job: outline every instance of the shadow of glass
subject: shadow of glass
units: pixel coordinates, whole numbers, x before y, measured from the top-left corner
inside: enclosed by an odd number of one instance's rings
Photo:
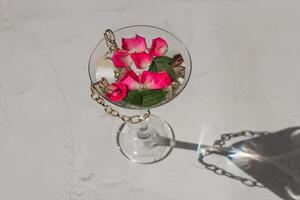
[[[228,155],[232,162],[236,164],[241,169],[261,183],[267,188],[279,196],[284,199],[300,199],[300,127],[292,127],[294,128],[289,128],[267,135],[261,136],[238,142],[232,145],[232,152]]]
[[[245,140],[240,141],[235,143],[230,146],[226,147],[217,148],[214,154],[219,154],[227,157],[237,166],[242,170],[255,179],[253,182],[253,180],[234,175],[224,169],[223,169],[212,164],[205,163],[203,159],[203,154],[200,153],[199,162],[204,165],[208,169],[219,175],[226,176],[237,180],[249,186],[256,186],[260,187],[260,183],[281,198],[289,200],[296,200],[300,199],[300,127],[292,127],[277,132],[266,134],[252,134],[258,136]],[[201,152],[201,148],[214,149],[214,147],[203,145],[199,146],[199,144],[180,141],[176,141],[175,148],[197,151]],[[168,145],[168,141],[164,141],[160,144]]]

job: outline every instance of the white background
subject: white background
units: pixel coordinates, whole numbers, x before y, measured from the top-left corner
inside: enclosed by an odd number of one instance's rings
[[[299,104],[300,96],[300,50],[299,1],[262,0],[201,0],[197,1],[171,0],[156,0],[152,1],[126,0],[113,1],[95,0],[0,0],[0,199],[7,200],[29,199],[34,200],[116,200],[124,199],[133,200],[144,199],[171,200],[194,199],[229,200],[251,200],[256,199],[273,200],[280,199],[266,189],[249,188],[235,181],[211,173],[198,164],[196,152],[175,149],[167,159],[154,165],[135,165],[124,158],[116,148],[115,134],[119,121],[107,116],[89,97],[89,80],[87,70],[87,64],[90,52],[106,28],[116,29],[127,25],[146,24],[158,26],[173,33],[183,40],[190,51],[193,63],[193,71],[191,79],[185,91],[175,100],[160,108],[154,109],[153,113],[165,119],[173,126],[177,139],[197,143],[198,141],[210,144],[223,133],[246,129],[274,131],[299,124],[300,114]],[[243,172],[224,159],[214,161],[235,173],[246,176]]]

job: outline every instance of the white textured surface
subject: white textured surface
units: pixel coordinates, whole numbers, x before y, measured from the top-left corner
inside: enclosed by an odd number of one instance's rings
[[[191,80],[185,91],[174,101],[152,112],[168,120],[175,130],[177,139],[192,142],[202,141],[209,144],[222,133],[247,129],[272,131],[299,124],[300,114],[299,106],[300,92],[300,50],[299,1],[260,0],[218,0],[206,1],[160,0],[150,1],[128,0],[111,1],[95,0],[26,0],[0,0],[0,196],[1,200],[17,200],[21,199],[40,200],[115,200],[123,199],[134,200],[142,199],[173,200],[185,199],[242,200],[262,199],[267,200],[279,199],[273,193],[263,189],[250,188],[229,179],[215,175],[205,170],[196,162],[197,154],[189,151],[176,150],[164,161],[154,165],[143,166],[130,163],[118,152],[115,142],[115,133],[118,122],[105,115],[89,97],[89,81],[87,73],[87,63],[90,52],[105,29],[109,27],[113,29],[132,24],[149,24],[159,26],[168,30],[182,39],[190,49],[194,66]],[[225,160],[220,160],[219,164],[229,167],[233,172],[243,175],[241,171]]]

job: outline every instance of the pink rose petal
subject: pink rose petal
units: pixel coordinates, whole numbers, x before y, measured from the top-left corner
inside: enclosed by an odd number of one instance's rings
[[[127,50],[131,53],[134,52],[142,52],[146,50],[147,48],[145,38],[142,37],[136,34],[136,36],[131,38],[122,38],[122,49]]]
[[[168,48],[168,46],[167,42],[163,39],[159,37],[157,38],[156,38],[152,40],[152,44],[150,48],[149,53],[152,56],[159,57],[163,55],[167,52]]]
[[[121,101],[126,97],[127,93],[127,86],[124,84],[119,82],[115,82],[117,83],[114,83],[108,86],[108,90],[107,95],[108,99],[109,99],[113,102],[117,102]]]
[[[163,89],[171,85],[172,83],[172,79],[166,71],[156,72],[147,71],[143,71],[141,75],[140,76],[140,83],[143,84],[143,87],[149,89]]]
[[[131,58],[130,60],[130,56],[128,52],[129,51],[120,50],[116,50],[113,55],[112,58],[113,63],[116,68],[130,67],[132,63]]]
[[[138,53],[133,53],[131,54],[131,58],[135,64],[138,69],[145,69],[149,67],[152,61],[152,57],[147,53],[145,52],[142,52]]]
[[[128,89],[131,90],[135,90],[140,89],[139,78],[134,71],[130,70],[126,71],[125,73],[120,80],[123,84],[127,85]]]

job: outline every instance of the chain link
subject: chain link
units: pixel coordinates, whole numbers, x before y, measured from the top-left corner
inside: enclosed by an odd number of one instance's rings
[[[107,45],[110,51],[111,52],[112,52],[118,49],[118,46],[117,46],[115,37],[113,31],[111,29],[107,29],[104,33],[104,37]]]
[[[101,97],[94,84],[91,84],[91,98],[95,101],[100,105],[104,107],[105,112],[109,114],[122,120],[123,122],[127,122],[132,124],[136,124],[141,122],[148,118],[150,115],[150,110],[147,110],[144,114],[140,115],[136,115],[132,116],[124,115],[120,114],[119,111],[116,110],[109,105],[105,103],[105,100]]]
[[[237,176],[229,172],[224,169],[217,166],[213,164],[210,164],[204,161],[204,157],[214,154],[215,153],[208,151],[210,150],[206,150],[205,152],[200,154],[198,160],[201,164],[205,166],[205,168],[219,175],[234,179],[250,187],[256,187],[265,188],[262,184],[255,180],[250,179]],[[246,130],[248,131],[243,131],[236,133],[232,133],[222,134],[220,139],[215,141],[213,145],[213,146],[218,147],[223,147],[226,143],[226,142],[231,140],[232,138],[243,137],[248,137],[261,136],[271,134],[268,132],[256,132],[250,131]]]

